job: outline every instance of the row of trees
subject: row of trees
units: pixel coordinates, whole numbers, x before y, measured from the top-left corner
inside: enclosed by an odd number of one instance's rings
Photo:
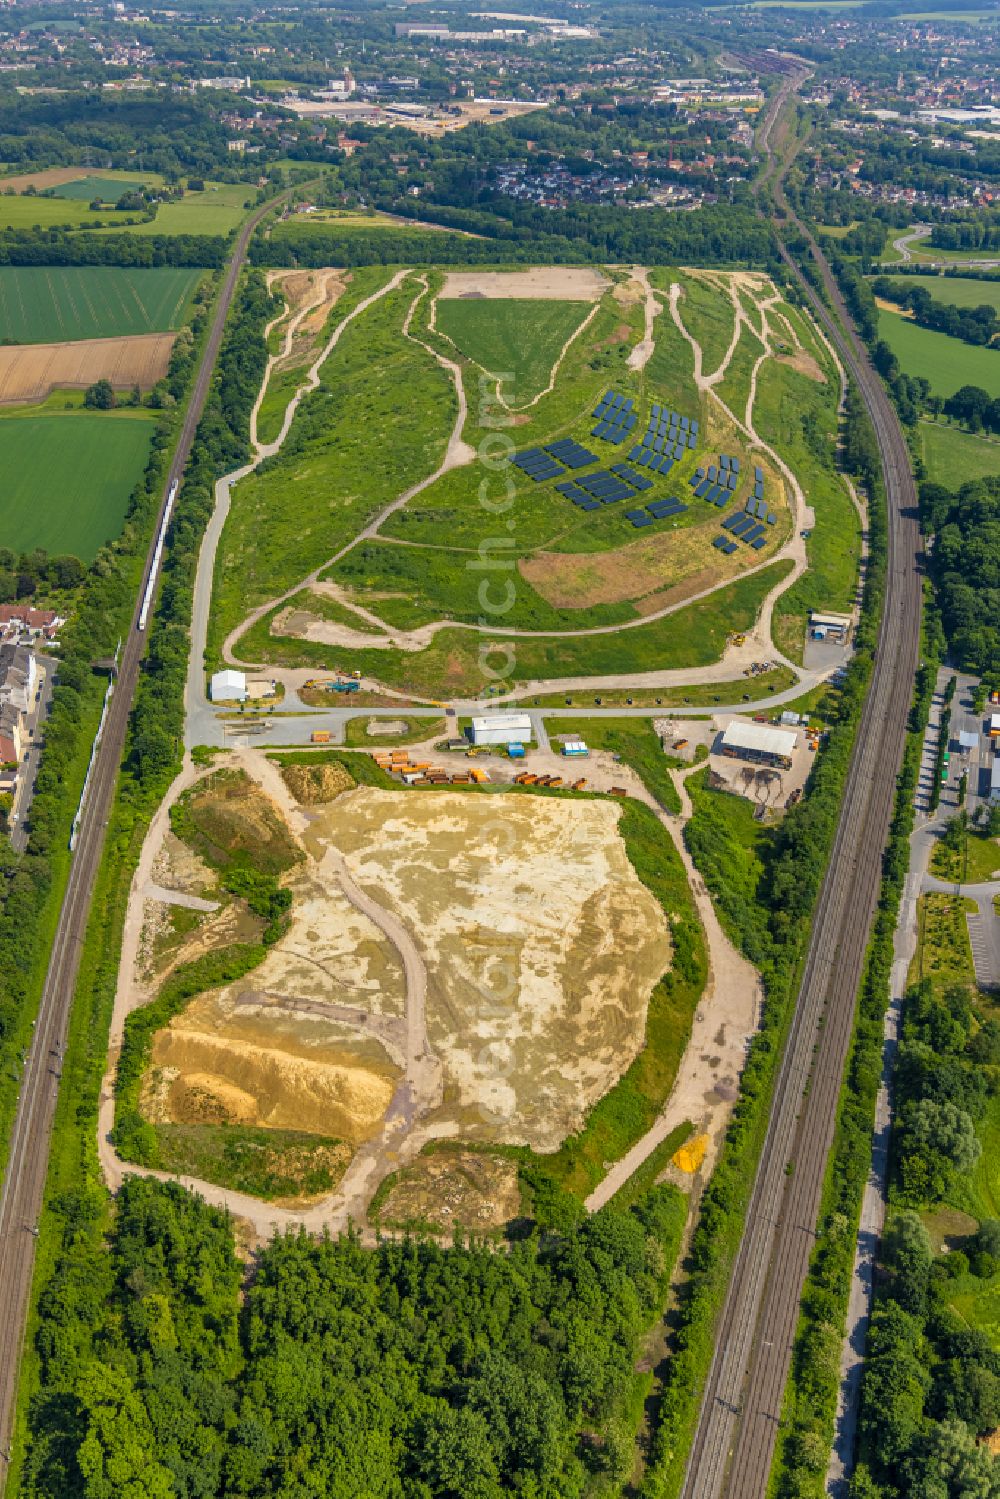
[[[934,538],[928,561],[947,638],[955,663],[978,674],[992,687],[1000,684],[1000,579],[997,572],[997,559],[1000,555],[1000,477],[974,480],[953,493],[936,483],[924,482],[919,491],[921,526],[927,536]]]
[[[874,295],[908,308],[919,325],[958,338],[975,345],[989,345],[1000,330],[1000,320],[994,307],[986,302],[971,309],[936,300],[923,286],[894,281],[883,274],[873,280],[872,289]]]
[[[707,207],[686,213],[654,209],[633,213],[596,206],[558,210],[526,208],[515,222],[479,211],[445,207],[406,199],[387,199],[375,206],[405,217],[420,218],[463,233],[445,233],[397,228],[364,232],[308,227],[275,228],[266,239],[258,235],[250,247],[251,263],[262,266],[303,266],[387,264],[558,264],[586,262],[631,261],[661,264],[685,263],[774,265],[776,253],[769,225],[748,210]]]
[[[942,1495],[944,1499],[980,1499],[1000,1495],[1000,1464],[979,1440],[1000,1425],[1000,1357],[981,1330],[973,1327],[950,1305],[949,1283],[967,1273],[991,1279],[1000,1267],[1000,1222],[988,1219],[956,1249],[936,1258],[919,1210],[938,1205],[954,1193],[956,1181],[973,1168],[981,1150],[975,1127],[998,1085],[1000,1026],[977,1011],[965,985],[938,988],[927,979],[911,988],[904,1001],[903,1026],[895,1072],[897,1115],[893,1144],[892,1217],[882,1246],[883,1276],[869,1334],[859,1427],[863,1457],[852,1487],[857,1499]]]
[[[227,254],[225,237],[187,234],[143,236],[129,233],[91,234],[54,227],[45,229],[0,229],[0,265],[29,266],[101,265],[145,268],[161,266],[190,267],[217,269],[224,264]]]

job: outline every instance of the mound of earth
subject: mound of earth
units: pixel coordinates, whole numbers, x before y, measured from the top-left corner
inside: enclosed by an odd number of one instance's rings
[[[249,862],[262,874],[275,875],[285,872],[301,861],[302,852],[278,809],[257,783],[241,770],[226,769],[214,773],[194,787],[176,803],[171,812],[173,830],[208,863],[224,867],[236,862]]]
[[[519,1214],[521,1208],[517,1166],[515,1162],[480,1152],[456,1149],[450,1149],[423,1156],[400,1174],[383,1201],[379,1216],[386,1226],[420,1222],[449,1233],[456,1226],[475,1232],[503,1227]]]
[[[344,792],[353,789],[356,784],[347,769],[339,762],[287,765],[281,766],[281,776],[296,800],[302,805],[315,805],[332,801]]]

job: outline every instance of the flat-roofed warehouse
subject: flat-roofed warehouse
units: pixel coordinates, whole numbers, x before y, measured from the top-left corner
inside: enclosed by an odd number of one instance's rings
[[[721,737],[721,750],[724,755],[766,765],[790,768],[797,739],[796,733],[769,725],[732,720],[727,726]]]
[[[505,715],[495,714],[485,717],[474,717],[471,722],[470,735],[473,744],[482,745],[520,743],[530,742],[533,738],[531,721],[528,715],[507,714]]]

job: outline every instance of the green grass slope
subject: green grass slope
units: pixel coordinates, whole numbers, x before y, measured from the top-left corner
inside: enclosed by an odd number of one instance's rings
[[[441,332],[451,339],[459,351],[493,376],[505,376],[503,387],[505,399],[513,406],[523,406],[546,387],[562,347],[591,311],[591,304],[539,299],[450,299],[438,301],[436,323]]]

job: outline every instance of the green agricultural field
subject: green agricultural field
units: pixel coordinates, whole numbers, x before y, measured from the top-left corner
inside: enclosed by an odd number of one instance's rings
[[[149,179],[137,174],[127,177],[101,174],[82,178],[60,184],[46,191],[54,197],[88,203],[99,200],[103,203],[114,204],[124,193],[152,185]]]
[[[131,494],[144,469],[155,424],[148,413],[83,413],[78,414],[4,417],[0,423],[0,543],[19,551],[40,547],[57,554],[74,554],[89,563],[102,545],[120,533]]]
[[[255,198],[254,189],[247,184],[208,184],[204,191],[186,193],[182,199],[161,204],[153,221],[144,221],[136,227],[135,232],[141,235],[229,235],[242,221]]]
[[[99,224],[118,230],[123,227],[140,224],[138,213],[104,209],[98,212],[91,211],[88,204],[59,198],[7,195],[0,193],[0,229],[28,229],[38,226],[44,228],[55,227],[84,228]]]
[[[195,270],[170,268],[136,269],[101,267],[0,267],[0,340],[5,342],[34,343],[130,335],[171,330],[180,326],[201,273]]]
[[[918,428],[927,478],[953,490],[977,478],[1000,475],[1000,442],[937,423],[923,422]]]
[[[524,405],[546,387],[562,348],[592,310],[588,303],[523,299],[447,299],[437,303],[437,326],[464,355],[492,375],[505,375],[504,396],[514,408]]]
[[[905,373],[926,378],[934,394],[946,398],[952,395],[963,385],[972,384],[986,389],[993,398],[1000,396],[1000,350],[971,345],[945,334],[919,327],[911,320],[882,309],[879,313],[879,335],[890,345]]]
[[[927,274],[895,278],[894,287],[901,289],[920,287],[927,291],[936,302],[967,308],[988,305],[1000,312],[1000,280],[980,280],[975,278]]]

